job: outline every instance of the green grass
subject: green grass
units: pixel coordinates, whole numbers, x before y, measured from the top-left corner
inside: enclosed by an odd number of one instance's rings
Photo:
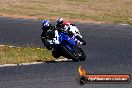
[[[57,17],[63,17],[67,19],[72,19],[85,20],[90,21],[88,20],[99,21],[103,21],[117,23],[127,23],[132,24],[132,0],[0,0],[0,14],[14,15],[23,16],[33,16],[38,18],[39,19],[46,19],[44,18],[50,19],[54,19]]]
[[[30,47],[14,47],[4,46],[0,46],[0,64],[13,64],[28,63],[33,62],[44,61],[42,62],[54,60],[54,58],[52,56],[51,52],[44,48]]]

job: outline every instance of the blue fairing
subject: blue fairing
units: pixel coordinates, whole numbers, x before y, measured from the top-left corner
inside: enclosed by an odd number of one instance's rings
[[[60,43],[64,41],[67,41],[70,45],[74,46],[76,44],[74,40],[70,37],[68,35],[64,35],[66,34],[60,32],[59,35],[59,39]]]

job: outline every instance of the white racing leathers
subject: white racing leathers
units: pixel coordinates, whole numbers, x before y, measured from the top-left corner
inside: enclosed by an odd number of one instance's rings
[[[79,36],[81,39],[82,37],[79,30],[76,26],[68,25],[65,26],[66,31],[72,32],[74,35],[72,38],[76,41],[74,42],[77,42],[77,44],[81,44],[81,46],[83,42],[79,41],[76,37],[77,36]]]

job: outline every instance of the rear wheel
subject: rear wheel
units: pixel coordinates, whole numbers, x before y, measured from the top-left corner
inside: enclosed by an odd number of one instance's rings
[[[59,58],[60,56],[59,52],[56,51],[58,50],[53,50],[52,52],[52,56],[55,58]]]

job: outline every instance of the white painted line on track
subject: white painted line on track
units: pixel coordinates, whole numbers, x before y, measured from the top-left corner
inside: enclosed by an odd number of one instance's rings
[[[2,47],[6,45],[0,45]]]
[[[123,26],[127,25],[126,26],[130,24],[118,24],[121,25],[125,25]]]
[[[24,65],[22,66],[26,65],[30,65],[37,64],[41,64],[45,62],[33,62],[31,63],[26,63],[14,64],[6,64],[0,65],[0,69],[2,67],[10,67],[15,66],[19,66]]]
[[[17,66],[17,64],[2,64],[4,65],[0,65],[0,67],[8,67]]]
[[[7,45],[0,45],[0,47],[2,47],[6,46]],[[14,46],[8,46],[7,44],[8,47],[13,48],[11,47],[16,47]]]
[[[29,65],[38,64],[42,64],[44,62],[34,62],[30,63],[22,63],[18,65]]]
[[[7,46],[10,48],[16,47],[14,46]]]
[[[2,67],[8,67],[19,66],[32,65],[46,63],[44,62],[33,62],[29,63],[25,63],[15,64],[4,64],[0,65],[0,69]],[[72,61],[72,59],[69,59],[65,58],[63,59],[59,59],[53,60],[56,62],[65,62]]]
[[[54,61],[58,62],[67,61],[72,61],[72,59],[69,59],[66,58],[62,59],[57,59]]]

